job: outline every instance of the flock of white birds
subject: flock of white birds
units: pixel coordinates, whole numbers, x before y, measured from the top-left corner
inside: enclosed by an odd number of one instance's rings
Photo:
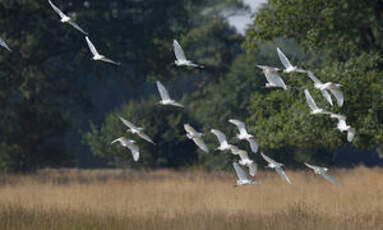
[[[221,151],[230,151],[234,155],[239,156],[240,161],[232,163],[238,178],[236,182],[236,186],[240,186],[250,184],[257,184],[258,182],[249,178],[247,174],[240,166],[248,167],[249,176],[255,177],[257,170],[257,164],[251,159],[246,151],[241,149],[234,145],[228,143],[227,139],[225,134],[219,130],[215,129],[210,130],[217,138],[220,145],[217,149]],[[333,106],[332,99],[330,93],[335,97],[338,106],[342,107],[344,99],[340,84],[329,82],[323,83],[310,71],[304,70],[292,65],[289,60],[281,50],[277,47],[277,52],[280,60],[284,68],[282,72],[287,74],[294,72],[306,74],[314,83],[314,88],[318,89],[329,104]],[[347,132],[347,140],[351,143],[355,134],[355,129],[346,124],[346,116],[327,111],[317,106],[309,91],[305,88],[304,93],[312,115],[328,115],[332,118],[338,120],[337,127],[341,132]],[[60,17],[60,22],[69,24],[85,35],[85,39],[95,61],[102,61],[116,65],[120,65],[120,63],[107,58],[99,53],[83,29],[49,0],[49,4]],[[282,69],[263,65],[257,65],[263,72],[267,81],[265,87],[270,88],[281,88],[288,91],[286,84],[278,73]],[[233,119],[227,120],[236,126],[239,132],[236,137],[238,140],[246,140],[250,146],[251,152],[258,153],[258,145],[253,135],[249,134],[246,129],[245,123],[239,120]],[[174,52],[176,59],[174,63],[178,66],[185,66],[197,68],[204,68],[204,66],[194,63],[186,58],[185,54],[180,44],[174,39],[173,44]],[[187,138],[191,139],[198,147],[201,151],[210,152],[202,138],[203,134],[197,131],[189,124],[184,124]],[[156,83],[161,99],[159,103],[162,105],[169,105],[183,108],[184,106],[172,99],[164,85],[159,80]],[[140,154],[139,148],[134,140],[127,139],[123,136],[112,141],[111,144],[119,142],[121,146],[126,147],[131,151],[134,161],[138,161]],[[128,133],[136,134],[141,138],[155,145],[155,143],[148,135],[144,133],[143,128],[137,126],[120,116],[121,122],[129,128]],[[265,167],[273,168],[287,183],[291,184],[290,180],[282,168],[283,164],[275,161],[261,152],[260,154],[264,160],[269,164]],[[328,168],[312,165],[305,162],[304,164],[311,169],[317,174],[321,175],[327,180],[335,185],[339,185],[334,179],[328,175]],[[0,45],[9,51],[12,52],[4,40],[0,38]]]

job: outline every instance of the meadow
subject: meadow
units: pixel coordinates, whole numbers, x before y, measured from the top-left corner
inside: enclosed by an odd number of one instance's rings
[[[294,184],[289,185],[280,179],[275,172],[267,170],[260,170],[257,176],[262,184],[239,187],[233,187],[235,180],[234,172],[204,172],[200,170],[180,171],[159,170],[155,171],[109,170],[79,170],[73,169],[51,170],[42,170],[32,175],[1,176],[0,181],[0,229],[144,229],[210,229],[292,229],[383,229],[383,169],[359,167],[351,170],[342,169],[331,171],[333,175],[343,187],[337,187],[308,171],[286,171]]]

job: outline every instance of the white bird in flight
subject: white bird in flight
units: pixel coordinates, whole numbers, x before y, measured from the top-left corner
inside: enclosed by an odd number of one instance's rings
[[[295,66],[293,66],[283,52],[278,48],[277,49],[278,55],[280,60],[282,64],[282,65],[286,68],[282,71],[286,73],[296,72],[305,73],[306,71]]]
[[[139,147],[136,145],[134,140],[129,140],[124,137],[120,137],[112,141],[111,144],[118,142],[122,145],[120,146],[127,147],[131,152],[134,160],[136,163],[139,159]]]
[[[292,183],[290,181],[286,174],[281,167],[284,165],[275,161],[261,152],[261,154],[264,159],[264,160],[268,162],[268,166],[266,167],[273,168],[274,168],[279,175],[290,184]]]
[[[158,81],[156,82],[157,86],[161,99],[160,104],[165,105],[171,105],[179,107],[185,107],[181,104],[176,102],[172,99],[170,97],[168,92],[164,86],[162,85],[160,81]]]
[[[246,140],[249,142],[250,146],[252,152],[257,153],[258,149],[258,145],[256,141],[253,136],[247,132],[245,125],[246,124],[241,121],[236,119],[229,119],[229,122],[237,126],[239,133],[237,134],[237,138],[241,140]]]
[[[220,144],[220,145],[217,149],[221,151],[223,151],[230,150],[230,149],[232,145],[228,144],[227,139],[225,134],[219,130],[215,129],[211,129],[211,133],[213,133],[217,138]]]
[[[186,132],[186,136],[190,139],[192,139],[197,146],[203,151],[205,152],[209,152],[209,150],[208,148],[202,139],[203,134],[199,132],[198,132],[192,127],[188,124],[184,124],[184,128],[187,133]]]
[[[122,122],[129,128],[128,131],[129,132],[133,133],[131,134],[136,134],[143,139],[153,144],[155,144],[151,138],[146,134],[143,132],[143,128],[139,127],[135,125],[129,121],[121,117],[119,117]]]
[[[304,90],[304,91],[307,103],[311,109],[312,111],[309,113],[313,115],[318,114],[329,114],[329,112],[328,112],[323,109],[318,107],[315,102],[311,95],[307,89]]]
[[[340,89],[341,85],[340,84],[332,83],[333,82],[322,83],[311,71],[307,71],[308,73],[309,78],[314,82],[314,86],[317,90],[318,88],[322,94],[328,102],[332,105],[333,105],[331,97],[327,91],[328,90],[333,94],[337,101],[338,106],[342,106],[344,102],[344,98],[342,90]]]
[[[1,37],[0,39],[0,45],[5,48],[10,52],[12,52],[12,51],[6,43]]]
[[[248,178],[245,172],[238,164],[239,163],[233,162],[233,166],[235,170],[238,180],[236,181],[236,185],[233,186],[240,186],[254,184],[254,181],[249,179]]]
[[[120,65],[120,63],[114,61],[108,58],[107,58],[103,55],[99,54],[97,50],[93,44],[87,36],[85,38],[87,42],[89,48],[93,56],[92,59],[96,61],[101,61],[109,63],[116,65]]]
[[[249,175],[253,177],[255,176],[257,169],[257,165],[254,161],[250,159],[246,151],[242,150],[235,146],[233,146],[232,145],[231,150],[234,155],[239,155],[240,159],[240,161],[238,162],[240,165],[248,167],[249,171]]]
[[[347,141],[351,143],[354,137],[356,132],[355,128],[351,127],[352,126],[347,125],[346,120],[346,116],[338,114],[333,113],[329,113],[331,118],[336,119],[338,120],[337,127],[337,129],[341,131],[342,132],[347,132]]]
[[[272,67],[267,66],[257,65],[257,67],[261,68],[267,81],[267,82],[265,85],[266,88],[282,88],[287,91],[287,87],[282,78],[277,74],[278,68]]]
[[[71,18],[65,14],[56,6],[50,1],[52,0],[48,0],[49,3],[55,12],[59,15],[61,19],[60,21],[63,23],[68,23],[74,27],[76,29],[86,35],[88,35],[88,33],[83,30],[78,24],[74,22],[72,18]]]
[[[304,164],[309,168],[315,171],[314,172],[314,173],[320,175],[327,180],[332,183],[338,186],[340,186],[336,181],[335,179],[328,175],[328,168],[322,167],[317,166],[309,164],[305,162]]]
[[[186,58],[185,54],[182,48],[178,42],[176,41],[178,40],[173,40],[173,44],[174,52],[176,57],[175,64],[178,66],[188,66],[195,67],[204,68],[203,66],[196,64]]]

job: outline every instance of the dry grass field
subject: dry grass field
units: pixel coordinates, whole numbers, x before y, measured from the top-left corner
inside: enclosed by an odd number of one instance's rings
[[[370,169],[361,167],[350,170],[338,170],[332,173],[343,186],[339,188],[308,171],[286,171],[294,184],[289,185],[282,181],[274,171],[261,171],[257,174],[262,184],[234,188],[234,173],[224,172],[206,173],[198,170],[183,172],[166,171],[138,172],[123,170],[43,170],[31,176],[8,176],[0,178],[0,229],[143,229],[169,230],[178,229],[215,229],[219,230],[232,229],[349,229],[383,229],[383,169]]]

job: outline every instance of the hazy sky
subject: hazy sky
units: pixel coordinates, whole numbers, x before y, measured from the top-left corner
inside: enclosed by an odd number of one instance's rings
[[[243,34],[245,31],[246,26],[252,22],[250,13],[249,15],[241,16],[234,16],[229,18],[229,23],[237,28],[238,32]],[[254,12],[255,12],[258,7],[263,3],[267,2],[267,0],[244,0],[244,2],[250,6],[253,13]]]

